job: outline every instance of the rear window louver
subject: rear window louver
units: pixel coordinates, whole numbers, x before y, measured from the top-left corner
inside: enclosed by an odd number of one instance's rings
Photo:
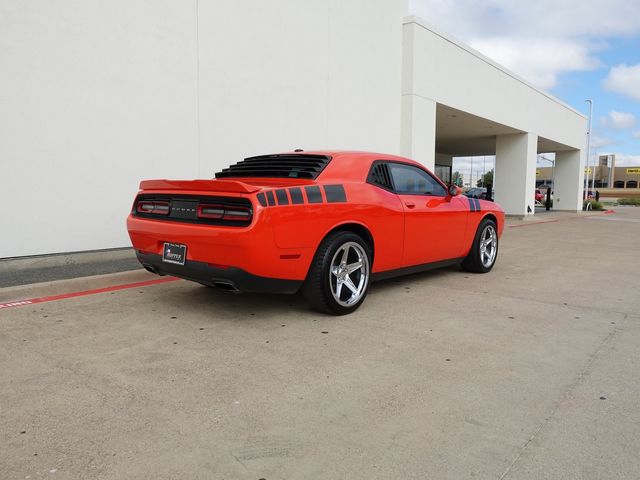
[[[390,175],[388,165],[380,162],[373,165],[369,175],[368,182],[381,187],[389,190],[393,190],[393,186]]]
[[[240,177],[260,177],[314,179],[318,176],[330,161],[331,157],[323,155],[281,154],[251,157],[247,158],[215,174],[215,178]]]

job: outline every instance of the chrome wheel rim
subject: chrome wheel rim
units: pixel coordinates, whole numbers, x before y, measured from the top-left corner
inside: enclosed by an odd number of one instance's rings
[[[484,267],[490,267],[494,263],[497,253],[498,241],[496,231],[493,225],[487,225],[483,230],[480,239],[480,256],[481,262]]]
[[[365,293],[369,276],[369,261],[366,253],[364,249],[360,244],[353,242],[348,242],[339,247],[331,260],[329,279],[329,286],[332,294],[336,302],[340,305],[346,307],[352,306],[360,301]]]

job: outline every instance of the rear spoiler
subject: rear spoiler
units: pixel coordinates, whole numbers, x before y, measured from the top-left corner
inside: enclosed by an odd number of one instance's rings
[[[229,180],[173,180],[159,179],[157,180],[147,180],[141,181],[139,186],[141,190],[193,190],[219,192],[244,193],[251,193],[262,189],[260,187],[247,184],[239,181]]]

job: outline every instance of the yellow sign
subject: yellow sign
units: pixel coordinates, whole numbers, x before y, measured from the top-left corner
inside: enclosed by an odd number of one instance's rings
[[[640,168],[628,168],[627,167],[626,172],[627,175],[632,174],[636,174],[636,175],[640,174]]]
[[[590,168],[585,168],[585,174],[592,174],[592,169]]]
[[[541,174],[541,172],[538,168],[536,171],[536,176],[540,176]]]

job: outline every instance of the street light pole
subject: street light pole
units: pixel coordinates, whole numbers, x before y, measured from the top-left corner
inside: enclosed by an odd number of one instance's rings
[[[592,125],[592,121],[593,99],[587,99],[586,102],[589,103],[589,115],[588,122],[587,141],[586,164],[586,193],[584,193],[584,198],[587,199],[589,190],[589,171],[590,151],[591,135]]]

